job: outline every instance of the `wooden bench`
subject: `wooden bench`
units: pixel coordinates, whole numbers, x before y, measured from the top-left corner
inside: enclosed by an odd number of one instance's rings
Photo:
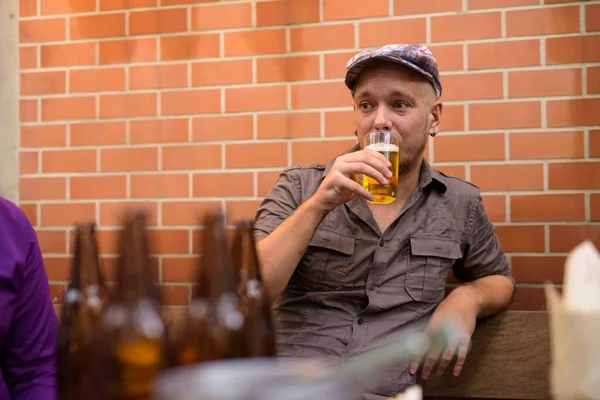
[[[461,398],[484,399],[549,399],[550,345],[548,315],[545,311],[506,311],[479,322],[472,338],[472,347],[460,377],[453,377],[452,372],[453,361],[441,378],[423,382],[424,396],[429,399],[456,399]]]

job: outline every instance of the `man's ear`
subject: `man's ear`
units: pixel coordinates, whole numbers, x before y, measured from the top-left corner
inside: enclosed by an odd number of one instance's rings
[[[432,104],[430,111],[429,116],[430,122],[429,135],[433,137],[439,132],[443,107],[441,100],[439,100]]]

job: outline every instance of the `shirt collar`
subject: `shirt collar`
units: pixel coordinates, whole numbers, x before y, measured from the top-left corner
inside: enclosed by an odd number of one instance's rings
[[[438,171],[433,169],[427,160],[423,160],[421,166],[419,182],[419,187],[424,188],[432,184],[439,188],[441,192],[445,192],[447,188],[447,184],[445,176]],[[331,169],[335,161],[335,157],[327,163],[321,180],[325,178]],[[357,142],[353,147],[339,155],[340,156],[351,153],[360,149],[360,146]]]

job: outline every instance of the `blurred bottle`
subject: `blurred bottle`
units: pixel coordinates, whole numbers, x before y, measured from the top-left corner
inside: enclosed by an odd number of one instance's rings
[[[239,274],[239,294],[246,321],[246,331],[245,338],[251,357],[264,357],[277,356],[275,328],[272,315],[270,298],[262,280],[253,232],[253,220],[245,219],[237,222],[233,246],[234,263]]]
[[[101,272],[94,223],[87,223],[75,226],[74,255],[72,261],[70,281],[64,297],[58,346],[58,399],[66,400],[92,399],[94,394],[93,382],[97,345],[97,333],[102,313],[108,302],[109,294]]]
[[[97,385],[104,390],[104,400],[117,400],[148,399],[153,389],[154,379],[165,367],[166,356],[165,351],[166,335],[165,326],[160,316],[158,290],[154,280],[150,255],[151,251],[146,230],[146,217],[144,213],[126,214],[121,239],[121,252],[118,264],[115,300],[106,310],[102,318],[103,336],[102,352],[104,359],[102,365],[103,378]]]

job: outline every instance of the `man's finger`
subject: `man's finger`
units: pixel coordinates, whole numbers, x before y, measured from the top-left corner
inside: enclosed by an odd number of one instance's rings
[[[470,341],[466,341],[459,346],[457,360],[453,372],[455,376],[459,376],[461,372],[470,347]]]
[[[421,372],[421,376],[424,380],[428,379],[434,366],[438,359],[442,351],[442,349],[432,349],[427,355]]]
[[[451,361],[455,353],[455,349],[450,347],[446,347],[444,351],[436,369],[435,370],[435,375],[439,377],[442,376],[445,370]]]
[[[411,364],[410,365],[410,369],[409,371],[411,375],[415,375],[417,372],[422,360],[423,359],[419,358],[414,360],[413,360]]]

